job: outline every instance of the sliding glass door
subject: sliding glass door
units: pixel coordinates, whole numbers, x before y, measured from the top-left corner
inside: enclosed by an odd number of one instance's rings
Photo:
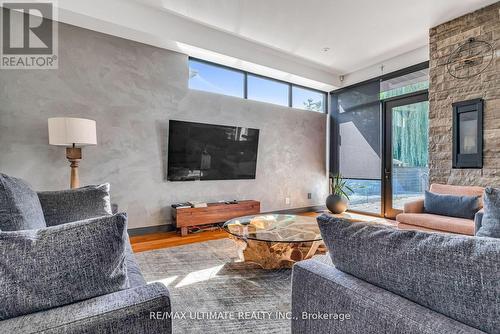
[[[338,90],[331,93],[330,152],[330,172],[341,174],[353,190],[349,203],[349,210],[393,218],[402,210],[405,202],[421,197],[428,186],[428,71],[427,64],[420,64],[408,69]]]
[[[429,179],[428,156],[428,128],[429,112],[428,93],[424,92],[385,100],[383,104],[384,114],[384,187],[384,217],[393,218],[403,210],[404,203],[423,197],[424,193],[428,188]]]

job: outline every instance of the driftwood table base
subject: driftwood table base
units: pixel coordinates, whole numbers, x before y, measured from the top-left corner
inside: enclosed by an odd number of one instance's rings
[[[307,259],[318,253],[325,253],[326,249],[322,241],[304,242],[275,242],[251,240],[246,240],[233,236],[230,237],[239,245],[239,256],[242,261],[247,262],[254,263],[265,269],[291,268],[295,262]]]

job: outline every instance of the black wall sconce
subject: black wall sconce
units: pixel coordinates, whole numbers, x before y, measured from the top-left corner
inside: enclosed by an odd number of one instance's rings
[[[483,99],[475,99],[451,104],[453,107],[453,155],[452,168],[483,168]]]

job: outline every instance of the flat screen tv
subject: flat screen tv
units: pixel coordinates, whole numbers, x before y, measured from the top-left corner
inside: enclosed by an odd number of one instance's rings
[[[216,180],[255,179],[259,134],[259,129],[209,124],[170,120],[169,125],[168,154],[168,168],[167,179],[171,181]]]

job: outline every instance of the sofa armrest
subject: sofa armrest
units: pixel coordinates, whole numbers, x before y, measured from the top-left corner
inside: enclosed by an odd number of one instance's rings
[[[293,268],[292,283],[292,333],[386,333],[390,334],[405,333],[455,333],[468,334],[484,333],[390,292],[338,270],[332,266],[312,259],[297,263]]]
[[[404,204],[404,213],[424,213],[424,200],[422,199],[418,199],[420,200],[411,201]]]
[[[37,192],[41,204],[47,226],[51,226],[108,215],[112,214],[109,194],[110,186],[108,183],[94,186],[87,186],[75,189],[56,191]]]
[[[60,307],[18,317],[0,321],[0,333],[21,334],[42,332],[51,334],[62,333],[66,334],[75,333],[171,333],[172,325],[170,317],[165,317],[171,310],[170,298],[167,288],[160,282],[120,291]]]
[[[474,217],[474,221],[475,227],[474,234],[476,234],[481,227],[482,225],[482,221],[484,214],[484,208],[483,208],[477,212]]]

